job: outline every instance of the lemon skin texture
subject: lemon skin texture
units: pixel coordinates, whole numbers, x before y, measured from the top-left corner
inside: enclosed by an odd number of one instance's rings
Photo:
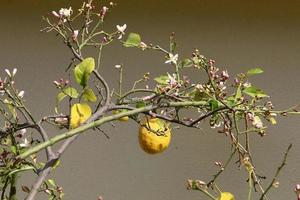
[[[222,192],[220,198],[219,196],[218,200],[235,200],[234,195],[228,192]]]
[[[130,119],[129,118],[128,116],[125,116],[118,119],[118,120],[122,122],[126,122]],[[123,111],[115,110],[111,112],[114,114],[117,114]]]
[[[161,119],[154,118],[152,118],[147,121],[143,122],[139,129],[139,143],[141,147],[146,153],[151,154],[155,154],[160,153],[167,149],[170,143],[171,139],[171,133],[170,128],[167,127],[158,121]]]

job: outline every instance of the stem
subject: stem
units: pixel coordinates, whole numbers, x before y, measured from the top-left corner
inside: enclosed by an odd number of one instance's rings
[[[97,67],[96,70],[98,71],[100,67],[101,60],[102,52],[103,45],[101,44],[99,48],[98,59],[97,63]]]
[[[248,200],[251,200],[252,190],[253,185],[252,180],[252,170],[250,170],[249,173],[248,188],[249,186],[248,196]]]
[[[123,75],[123,67],[121,64],[121,67],[119,71],[119,95],[122,96],[122,89]]]
[[[283,161],[282,162],[280,166],[278,167],[274,177],[269,185],[265,191],[261,196],[259,200],[263,200],[267,193],[272,187],[274,183],[277,179],[280,172],[286,163],[287,157],[289,152],[292,147],[292,144],[290,144],[287,149],[284,155]]]
[[[29,149],[23,153],[18,156],[18,159],[24,159],[31,155],[36,153],[45,148],[49,146],[51,146],[65,139],[82,133],[85,131],[101,125],[107,122],[115,120],[125,116],[129,116],[140,113],[146,112],[161,107],[161,108],[166,107],[174,107],[195,106],[200,106],[205,104],[207,103],[202,101],[196,102],[191,102],[187,101],[189,102],[172,102],[164,104],[160,106],[153,106],[151,105],[146,107],[138,108],[134,110],[122,112],[121,113],[110,116],[104,117],[100,119],[81,126],[77,128],[56,136],[52,137],[52,138]]]
[[[17,195],[16,197],[17,191],[16,187],[17,183],[17,175],[15,174],[14,173],[11,177],[11,182],[10,186],[11,185],[10,187],[9,200],[17,200]]]
[[[216,198],[207,191],[201,188],[198,188],[199,192],[200,191],[208,197],[213,200],[218,200]]]

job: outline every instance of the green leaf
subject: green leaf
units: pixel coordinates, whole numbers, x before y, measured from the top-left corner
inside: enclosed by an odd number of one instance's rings
[[[56,187],[57,187],[55,181],[52,179],[48,179],[48,181],[47,181],[51,186]]]
[[[145,102],[141,101],[142,102],[137,102],[136,104],[136,108],[141,108],[146,106]]]
[[[192,67],[193,65],[193,64],[192,60],[187,58],[188,59],[184,59],[180,64],[181,67],[184,68]]]
[[[210,97],[207,93],[203,92],[201,92],[197,89],[196,89],[190,93],[190,95],[193,99],[195,101],[201,101],[201,100],[210,98]]]
[[[248,69],[247,75],[249,76],[263,73],[264,71],[260,68],[254,68],[249,70]]]
[[[173,33],[170,37],[170,52],[173,54],[176,50],[177,44],[174,38]]]
[[[141,42],[141,38],[139,34],[135,33],[130,33],[128,36],[127,40],[123,44],[124,47],[137,47],[139,46]]]
[[[25,171],[27,171],[31,170],[36,171],[34,167],[32,166],[27,165],[23,166],[19,169],[12,170],[8,175],[9,176],[10,176],[17,173]]]
[[[11,146],[10,148],[12,153],[15,154],[17,154],[17,150],[16,146]]]
[[[95,102],[97,101],[97,98],[94,93],[92,89],[88,88],[84,89],[83,93],[83,97],[82,95],[84,101]]]
[[[211,105],[211,110],[213,111],[217,109],[221,106],[217,100],[212,99],[209,101],[210,107]]]
[[[72,98],[78,98],[79,96],[79,94],[76,89],[72,87],[67,87],[69,88],[65,88],[63,91],[63,93],[67,95]]]
[[[78,98],[79,96],[79,94],[76,89],[72,87],[67,87],[69,88],[66,88],[56,96],[56,101],[55,112],[58,113],[58,108],[59,104],[58,103],[64,99],[64,98],[68,96],[72,98]]]
[[[74,72],[75,79],[77,83],[84,87],[86,86],[89,80],[90,76],[90,75],[93,71],[95,67],[95,60],[92,58],[87,58],[85,59],[75,67]]]
[[[252,87],[248,87],[243,90],[243,94],[244,93],[254,98],[255,97],[260,97],[258,98],[267,97],[269,96],[262,90],[258,88],[251,86]]]
[[[63,100],[67,95],[65,93],[62,92],[58,93],[58,94],[56,98],[57,102],[59,102]]]
[[[236,92],[234,100],[235,103],[237,103],[237,102],[242,96],[242,94],[241,85],[239,85]]]
[[[163,85],[167,85],[169,80],[169,77],[165,75],[161,75],[163,76],[160,76],[153,79],[158,83]]]

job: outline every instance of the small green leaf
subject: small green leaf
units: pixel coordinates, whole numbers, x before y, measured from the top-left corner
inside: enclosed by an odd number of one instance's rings
[[[188,59],[184,59],[180,64],[181,67],[184,68],[192,67],[193,65],[193,64],[192,60],[187,58]]]
[[[17,150],[16,146],[11,146],[11,148],[10,148],[12,153],[17,154]]]
[[[261,98],[264,97],[268,97],[268,95],[262,90],[258,88],[252,86],[250,87],[245,88],[242,92],[254,98],[255,97]]]
[[[193,99],[195,101],[201,101],[201,100],[210,98],[210,97],[207,93],[199,91],[200,90],[196,89],[190,93],[190,95]]]
[[[158,83],[163,85],[167,85],[169,80],[169,77],[165,75],[161,75],[163,76],[160,76],[153,79]]]
[[[78,98],[79,96],[79,94],[76,89],[72,87],[67,87],[69,88],[65,88],[63,91],[63,93],[67,95],[72,98]]]
[[[249,76],[263,73],[264,71],[260,68],[254,68],[249,70],[248,69],[247,75]]]
[[[238,101],[242,96],[242,94],[241,85],[239,85],[236,92],[234,100],[235,103],[239,102]]]
[[[128,36],[127,40],[123,44],[124,47],[137,47],[139,46],[141,42],[141,38],[139,34],[135,33],[130,33]]]
[[[61,162],[60,163],[60,159],[57,159],[54,164],[53,163],[52,169],[55,169],[59,166]]]
[[[63,92],[62,92],[58,93],[58,94],[56,98],[57,102],[59,102],[63,100],[67,95]]]
[[[83,97],[82,95],[84,101],[95,102],[97,101],[97,98],[94,93],[92,89],[88,88],[84,89],[83,93]]]
[[[141,108],[146,106],[145,102],[141,101],[142,102],[137,102],[136,104],[136,108]]]
[[[19,169],[12,170],[8,175],[9,176],[10,176],[17,173],[25,171],[27,171],[31,170],[36,171],[36,170],[33,166],[25,165],[23,166]]]
[[[95,67],[95,60],[92,58],[87,58],[85,59],[75,67],[74,72],[75,79],[77,83],[84,87],[86,86],[89,80],[90,76],[90,75],[93,71]]]
[[[209,101],[210,107],[211,105],[211,110],[213,111],[219,108],[219,104],[217,100],[213,100],[213,99]]]
[[[47,181],[51,186],[56,187],[57,187],[55,181],[52,179],[48,179],[48,181]]]
[[[174,38],[174,37],[173,33],[170,37],[170,51],[172,54],[175,53],[177,45],[177,44]]]

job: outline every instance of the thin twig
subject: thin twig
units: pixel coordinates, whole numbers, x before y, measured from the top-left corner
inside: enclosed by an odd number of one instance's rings
[[[279,175],[279,174],[284,166],[286,165],[287,157],[289,152],[292,147],[292,144],[290,144],[287,149],[284,155],[284,157],[281,164],[277,169],[275,174],[274,177],[269,185],[265,191],[261,196],[259,200],[263,200],[266,195],[268,192],[270,190],[277,179]]]

